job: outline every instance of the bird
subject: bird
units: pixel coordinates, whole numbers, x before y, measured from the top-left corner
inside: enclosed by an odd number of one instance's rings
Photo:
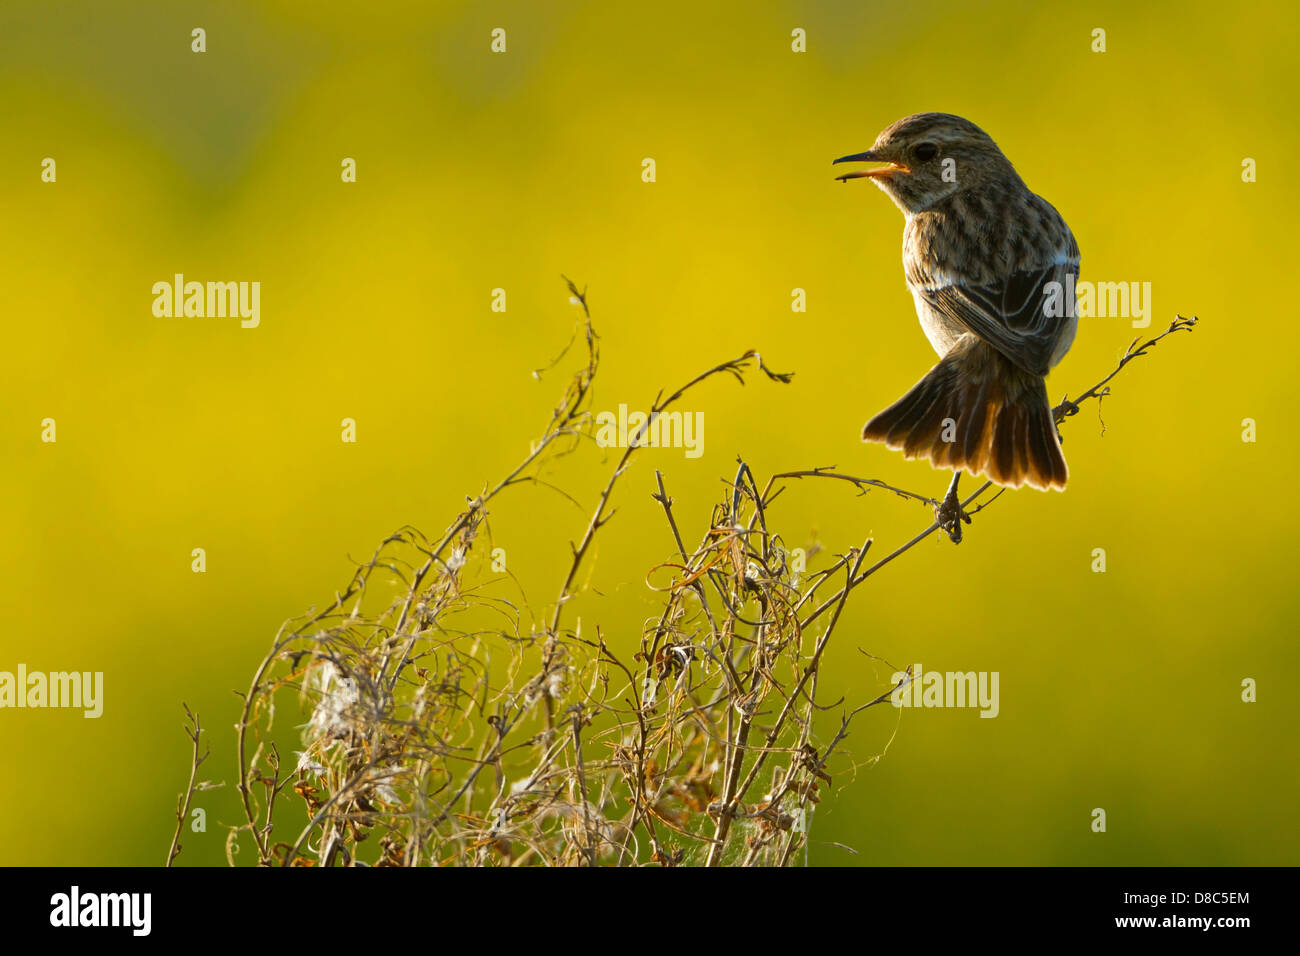
[[[1080,249],[1064,219],[1049,202],[1031,191],[991,137],[968,119],[952,114],[931,112],[905,116],[882,131],[869,150],[837,158],[834,163],[867,162],[883,164],[835,177],[840,181],[869,177],[903,212],[903,271],[923,331],[941,360],[900,399],[867,421],[862,440],[882,443],[909,458],[928,458],[934,467],[954,470],[945,504],[947,521],[969,520],[956,501],[956,487],[962,471],[1006,487],[1064,490],[1069,475],[1044,380],[1073,344],[1077,326],[1073,293],[1079,273]]]

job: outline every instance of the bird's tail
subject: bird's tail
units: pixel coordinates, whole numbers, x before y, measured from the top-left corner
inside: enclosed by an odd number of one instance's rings
[[[997,484],[1015,488],[1026,484],[1040,490],[1064,490],[1068,475],[1043,377],[1019,369],[988,344],[972,336],[963,336],[955,348],[898,401],[871,419],[863,429],[863,440],[884,442],[890,449],[901,450],[906,458],[928,458],[935,467],[962,470],[974,476],[982,474]]]

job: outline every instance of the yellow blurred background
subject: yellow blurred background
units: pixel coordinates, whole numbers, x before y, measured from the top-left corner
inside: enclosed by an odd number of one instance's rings
[[[871,580],[842,621],[821,696],[857,704],[879,692],[894,666],[1000,672],[1000,713],[874,709],[862,715],[812,829],[812,862],[827,864],[1297,864],[1297,850],[1296,446],[1288,411],[1297,366],[1288,289],[1295,259],[1296,11],[1290,4],[780,3],[206,3],[9,0],[0,8],[0,164],[5,372],[0,378],[2,669],[104,671],[105,712],[0,710],[0,864],[162,864],[188,768],[181,701],[199,711],[211,735],[207,833],[186,833],[181,864],[222,863],[226,823],[237,823],[233,744],[238,698],[281,621],[331,598],[382,537],[407,522],[436,535],[471,496],[518,461],[547,419],[567,372],[532,377],[569,339],[576,316],[558,275],[586,284],[603,354],[596,409],[645,408],[658,391],[751,347],[795,383],[706,384],[682,406],[706,414],[704,455],[650,449],[624,481],[616,533],[604,539],[581,614],[630,649],[654,603],[643,574],[673,550],[651,490],[661,469],[684,525],[701,529],[739,453],[758,474],[824,465],[940,496],[948,476],[857,439],[864,420],[902,394],[934,361],[902,281],[900,213],[868,183],[835,184],[830,159],[867,148],[882,127],[913,111],[952,111],[978,122],[1070,223],[1082,250],[1084,280],[1152,282],[1155,318],[1147,331],[1115,318],[1084,319],[1073,350],[1048,381],[1053,398],[1082,391],[1109,371],[1129,340],[1193,313],[1203,322],[1127,369],[1101,411],[1091,404],[1063,429],[1071,480],[1066,494],[1010,493],[977,517],[960,547],[934,537]],[[873,533],[882,555],[926,526],[928,511],[894,497],[804,483],[779,500],[786,541],[841,552]],[[493,529],[529,594],[553,595],[586,513],[545,491],[522,489],[493,510]],[[173,277],[261,282],[261,322],[152,316],[152,284]],[[552,477],[588,505],[607,464],[591,456]],[[358,442],[340,442],[341,419],[356,419]],[[1241,702],[1243,679],[1258,681],[1258,703]],[[340,181],[343,158],[356,158],[357,183]],[[1093,808],[1107,810],[1107,833],[1091,832]],[[806,289],[807,313],[791,312],[792,289]],[[57,443],[40,441],[44,418],[57,420]],[[492,29],[506,30],[506,53],[490,51]],[[191,52],[193,28],[206,29],[206,53]],[[191,549],[202,547],[208,571],[191,572]],[[44,158],[56,159],[57,182],[41,182]],[[1258,182],[1241,181],[1246,157],[1258,162]],[[791,51],[793,29],[806,30],[807,52]],[[1093,573],[1093,549],[1106,549],[1107,572]],[[656,160],[656,182],[642,182],[642,159]]]

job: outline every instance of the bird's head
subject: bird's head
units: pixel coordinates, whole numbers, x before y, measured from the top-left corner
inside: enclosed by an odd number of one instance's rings
[[[869,150],[835,159],[834,163],[865,161],[883,164],[874,168],[847,173],[836,178],[842,181],[858,178],[870,178],[908,215],[923,211],[947,196],[1000,179],[1018,180],[1014,169],[991,138],[978,127],[962,117],[941,113],[920,113],[903,118],[881,132]]]

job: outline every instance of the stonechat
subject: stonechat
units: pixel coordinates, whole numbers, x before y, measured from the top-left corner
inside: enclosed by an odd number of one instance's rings
[[[921,113],[901,119],[883,131],[869,150],[836,159],[835,163],[865,161],[882,165],[842,175],[838,179],[871,178],[904,213],[903,268],[922,328],[941,360],[908,393],[865,424],[863,440],[882,442],[910,458],[928,458],[935,467],[985,476],[1000,486],[1063,490],[1068,474],[1046,389],[1045,376],[1067,353],[1076,333],[1077,316],[1046,307],[1052,282],[1057,293],[1078,279],[1080,254],[1074,237],[1056,208],[1030,190],[992,139],[970,121],[947,113]]]

